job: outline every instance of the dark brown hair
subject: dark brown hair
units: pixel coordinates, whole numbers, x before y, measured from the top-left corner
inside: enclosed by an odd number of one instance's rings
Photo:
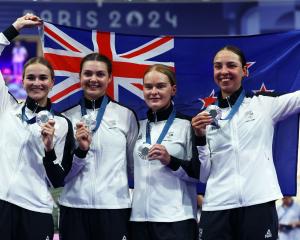
[[[225,50],[230,51],[234,53],[239,56],[241,64],[242,64],[242,67],[246,66],[246,59],[244,54],[241,49],[233,45],[227,45],[223,47],[214,55],[217,55],[220,51]]]
[[[23,70],[23,72],[22,76],[24,80],[26,68],[31,65],[34,64],[41,64],[47,67],[50,71],[51,78],[53,81],[54,77],[54,72],[53,68],[51,64],[48,60],[43,57],[34,57],[30,59],[25,63]]]
[[[82,59],[80,63],[80,70],[79,74],[81,74],[84,63],[88,61],[97,61],[105,63],[107,66],[107,68],[109,76],[111,76],[112,72],[112,63],[110,59],[106,56],[102,54],[96,53],[92,53],[87,55],[83,58]]]

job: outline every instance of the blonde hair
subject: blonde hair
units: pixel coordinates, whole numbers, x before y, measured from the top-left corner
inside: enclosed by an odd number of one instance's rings
[[[161,73],[167,76],[171,85],[171,86],[176,85],[176,76],[174,71],[171,67],[161,64],[154,64],[148,68],[144,74],[144,78],[146,74],[152,71],[156,71]]]

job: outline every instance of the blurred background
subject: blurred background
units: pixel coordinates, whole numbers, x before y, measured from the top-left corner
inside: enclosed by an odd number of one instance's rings
[[[33,12],[46,21],[74,27],[131,34],[152,35],[200,36],[235,35],[242,35],[263,34],[272,32],[296,30],[300,28],[300,0],[184,0],[76,0],[31,0],[18,1],[14,0],[6,1],[0,0],[0,32],[7,27],[17,18],[28,12]],[[0,68],[11,91],[17,99],[23,99],[27,96],[21,88],[21,79],[22,65],[28,58],[42,54],[37,29],[26,29],[3,53],[0,59]],[[60,190],[54,190],[54,196],[58,195]]]

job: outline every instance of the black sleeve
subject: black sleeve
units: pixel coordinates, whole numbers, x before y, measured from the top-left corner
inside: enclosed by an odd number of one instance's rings
[[[15,37],[19,35],[19,32],[15,29],[13,25],[12,25],[9,27],[4,31],[3,32],[4,36],[8,39],[7,40],[11,42]]]
[[[206,136],[199,137],[195,136],[195,145],[198,146],[205,146],[206,144]]]
[[[66,138],[65,144],[62,161],[61,164],[64,170],[64,175],[62,181],[62,183],[64,179],[66,175],[67,175],[71,168],[72,164],[74,148],[75,148],[75,142],[73,128],[72,124],[70,120],[66,118],[66,119],[68,123],[68,132]]]
[[[57,188],[62,186],[62,179],[64,175],[64,170],[60,164],[54,164],[54,161],[57,159],[56,154],[54,149],[50,150],[52,151],[46,152],[45,150],[45,157],[43,158],[43,162],[46,172],[48,178],[50,182],[54,188]]]
[[[75,154],[80,157],[85,157],[86,152],[78,150],[74,151],[75,145],[75,141],[73,133],[73,128],[71,123],[70,120],[64,117],[67,121],[68,125],[68,130],[65,141],[62,160],[60,164],[57,164],[53,162],[57,159],[54,148],[53,150],[49,152],[45,152],[45,156],[43,160],[44,165],[47,175],[47,176],[53,187],[62,187],[64,184],[64,179],[70,170],[72,165],[73,155],[74,154]],[[62,115],[59,116],[63,117]]]
[[[169,164],[167,166],[173,170],[174,171],[178,170],[181,166],[182,167],[188,176],[192,178],[199,179],[200,175],[200,163],[198,155],[198,151],[196,146],[197,142],[202,141],[204,140],[202,139],[198,139],[195,135],[193,131],[191,131],[192,133],[192,158],[189,160],[179,159],[175,157],[171,156],[171,160]]]

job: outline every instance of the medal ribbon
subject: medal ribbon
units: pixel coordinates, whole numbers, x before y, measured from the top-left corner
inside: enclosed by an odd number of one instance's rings
[[[101,105],[98,111],[96,119],[96,125],[94,129],[91,131],[96,132],[100,125],[103,118],[106,107],[108,103],[108,98],[105,94],[102,100]],[[83,97],[80,102],[81,110],[81,114],[82,116],[87,115],[87,111],[85,105]]]
[[[234,115],[235,115],[243,101],[245,96],[245,90],[243,90],[239,96],[235,104],[234,104],[226,118],[222,118],[219,120],[231,120]],[[216,105],[218,105],[218,101],[217,100]]]
[[[30,119],[28,118],[25,112],[26,105],[25,104],[22,108],[21,117],[22,122],[26,122],[28,124],[32,124],[36,123],[36,116]],[[53,112],[53,110],[51,106],[50,112],[53,116],[54,115]]]
[[[166,122],[163,128],[161,133],[160,134],[159,138],[158,138],[156,143],[160,145],[166,135],[171,126],[174,121],[176,114],[176,113],[175,109],[173,109]],[[146,143],[151,144],[150,127],[150,123],[148,120],[146,127]]]

